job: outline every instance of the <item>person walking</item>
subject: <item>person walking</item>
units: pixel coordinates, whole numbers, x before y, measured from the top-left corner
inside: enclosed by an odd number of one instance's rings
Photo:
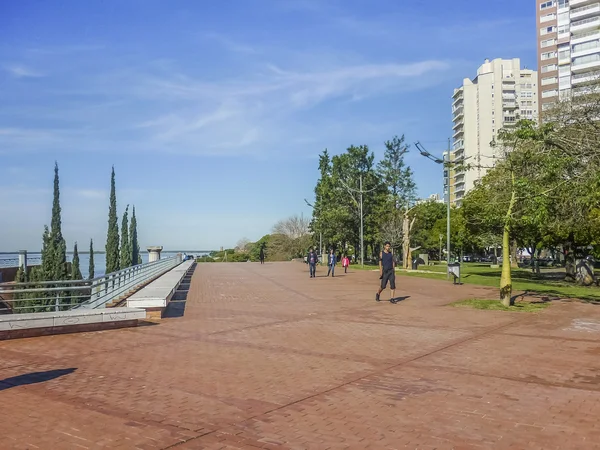
[[[344,273],[347,273],[347,269],[349,265],[349,258],[346,256],[348,255],[344,255],[342,259],[342,265],[344,269]]]
[[[262,264],[264,264],[265,260],[265,256],[264,249],[265,248],[261,247],[259,257],[261,265]]]
[[[336,256],[333,249],[331,249],[328,258],[328,272],[327,276],[332,275],[330,276],[334,277],[335,267],[337,260]]]
[[[378,302],[380,301],[380,295],[385,288],[386,288],[389,281],[391,294],[390,302],[396,304],[395,293],[396,286],[395,283],[395,263],[393,255],[391,251],[391,246],[390,242],[385,242],[384,249],[380,254],[379,262],[380,274],[380,281],[381,279],[380,287],[374,299]]]
[[[314,248],[311,248],[308,254],[307,258],[307,262],[309,265],[310,278],[312,278],[316,277],[316,265],[318,260],[318,256],[315,251]]]

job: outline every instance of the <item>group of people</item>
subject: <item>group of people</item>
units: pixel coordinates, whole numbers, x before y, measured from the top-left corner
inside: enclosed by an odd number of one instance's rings
[[[316,266],[318,262],[318,256],[313,247],[309,251],[307,258],[307,262],[309,266],[310,278],[316,277]],[[329,254],[327,263],[328,269],[327,277],[331,276],[334,277],[335,275],[335,268],[337,264],[338,260],[337,256],[335,254],[333,249],[331,249]],[[350,261],[347,255],[343,255],[341,259],[342,266],[344,269],[344,273],[347,273],[347,271]]]
[[[380,286],[375,296],[375,300],[379,303],[381,293],[386,289],[389,282],[391,293],[390,302],[395,304],[397,301],[395,297],[395,271],[396,263],[391,248],[390,242],[385,242],[383,251],[379,255]],[[316,268],[318,261],[318,256],[314,248],[311,248],[307,257],[307,261],[309,268],[310,278],[316,278]],[[328,267],[327,277],[331,276],[335,277],[335,269],[338,259],[332,248],[328,255],[327,265]],[[350,261],[348,256],[344,254],[341,259],[343,269],[346,274]]]

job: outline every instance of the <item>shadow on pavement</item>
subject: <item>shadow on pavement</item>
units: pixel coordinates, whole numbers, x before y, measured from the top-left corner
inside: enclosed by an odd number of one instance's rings
[[[52,380],[72,373],[76,371],[76,368],[69,368],[67,369],[59,369],[40,372],[34,372],[4,379],[5,380],[0,380],[0,391],[12,388],[19,386],[40,383]]]

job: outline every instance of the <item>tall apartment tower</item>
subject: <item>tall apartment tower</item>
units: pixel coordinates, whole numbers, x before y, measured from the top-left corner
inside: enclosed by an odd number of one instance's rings
[[[519,119],[538,120],[537,71],[520,68],[520,59],[514,59],[497,59],[490,61],[486,59],[483,65],[479,67],[476,78],[463,80],[462,86],[454,90],[452,107],[453,117],[453,143],[451,161],[457,163],[465,158],[473,167],[469,170],[462,170],[458,167],[451,172],[449,191],[452,203],[459,207],[465,195],[495,162],[495,152],[491,144],[501,129],[514,126]]]
[[[600,4],[598,0],[536,0],[536,10],[538,45],[538,57],[539,79],[538,86],[541,105],[540,115],[560,98],[577,92],[583,83],[592,81],[600,69]]]

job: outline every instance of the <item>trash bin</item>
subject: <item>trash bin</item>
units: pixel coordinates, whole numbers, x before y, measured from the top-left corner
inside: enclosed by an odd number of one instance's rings
[[[454,278],[454,284],[461,284],[460,283],[460,263],[456,262],[448,264],[448,273],[451,274]],[[457,282],[458,279],[458,283]]]
[[[416,259],[412,261],[412,270],[417,270],[418,268],[418,264],[417,259]]]

